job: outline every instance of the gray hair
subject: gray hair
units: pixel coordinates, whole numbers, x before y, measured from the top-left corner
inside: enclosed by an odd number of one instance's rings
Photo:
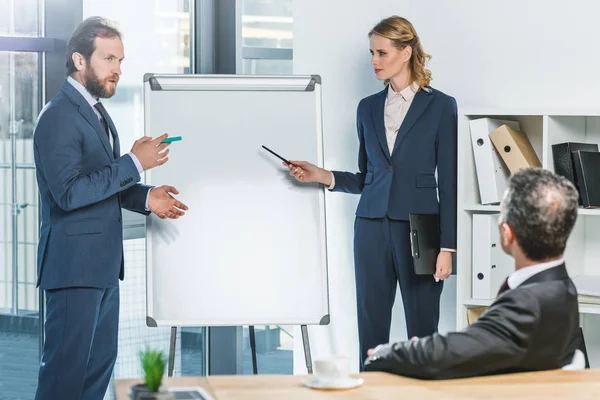
[[[518,244],[529,259],[539,261],[553,257],[557,257],[563,254],[567,240],[577,218],[578,200],[578,193],[574,185],[568,180],[549,171],[539,168],[526,168],[518,171],[511,177],[501,205],[500,223],[507,223],[514,231]]]

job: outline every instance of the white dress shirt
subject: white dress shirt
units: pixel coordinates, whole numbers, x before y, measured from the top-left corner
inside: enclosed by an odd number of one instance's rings
[[[88,103],[98,118],[101,123],[102,118],[100,113],[94,106],[100,101],[90,94],[88,90],[79,82],[70,76],[66,79],[84,98]],[[130,156],[140,176],[142,176],[144,171],[142,166],[139,160],[136,155],[130,152],[126,155]],[[114,149],[114,141],[113,134],[108,134],[109,138],[109,143],[112,149]],[[146,198],[145,207],[148,211],[148,202],[149,190]],[[108,121],[106,121],[107,125],[108,127]]]
[[[395,92],[392,88],[391,83],[388,87],[388,92],[384,108],[384,121],[386,132],[386,138],[390,155],[392,155],[397,135],[400,127],[405,118],[416,93],[419,88],[415,82],[413,85],[407,87],[399,92]]]
[[[545,270],[559,266],[565,263],[564,258],[553,261],[541,263],[521,268],[515,271],[508,277],[507,284],[510,289],[514,289],[519,286],[527,280],[533,276]]]

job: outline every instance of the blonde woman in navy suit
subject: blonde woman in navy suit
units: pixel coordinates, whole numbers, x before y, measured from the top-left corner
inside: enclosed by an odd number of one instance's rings
[[[431,56],[424,52],[418,36],[412,24],[402,17],[392,16],[379,22],[369,33],[371,60],[377,78],[386,82],[385,90],[360,100],[357,112],[357,125],[359,144],[358,173],[329,171],[304,161],[292,161],[295,166],[285,164],[299,182],[320,182],[331,190],[362,195],[356,213],[354,244],[355,270],[361,369],[369,349],[389,341],[392,306],[394,302],[397,282],[400,286],[404,306],[408,337],[429,335],[437,331],[443,280],[449,277],[452,271],[452,253],[456,249],[457,106],[454,98],[430,87],[431,72],[424,66]],[[411,255],[408,217],[410,213],[440,213],[441,246],[434,276],[415,274]]]

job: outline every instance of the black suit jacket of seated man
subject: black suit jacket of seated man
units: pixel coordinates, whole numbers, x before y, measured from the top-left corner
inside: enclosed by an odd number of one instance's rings
[[[461,331],[443,335],[437,334],[419,339],[380,346],[365,362],[365,371],[383,371],[405,376],[424,379],[449,379],[505,373],[558,369],[570,363],[579,344],[579,314],[576,288],[568,275],[564,264],[536,273],[517,287],[501,294],[482,316],[473,324]]]

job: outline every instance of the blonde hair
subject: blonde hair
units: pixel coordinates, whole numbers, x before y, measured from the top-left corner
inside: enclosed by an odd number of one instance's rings
[[[412,24],[406,18],[395,15],[382,20],[370,31],[368,36],[371,37],[374,33],[390,40],[396,48],[402,50],[408,46],[412,47],[412,54],[409,63],[412,83],[416,83],[420,88],[425,90],[432,79],[431,71],[425,67],[426,63],[430,60],[432,56],[424,52],[419,38]],[[390,80],[387,80],[383,83],[388,84]]]

